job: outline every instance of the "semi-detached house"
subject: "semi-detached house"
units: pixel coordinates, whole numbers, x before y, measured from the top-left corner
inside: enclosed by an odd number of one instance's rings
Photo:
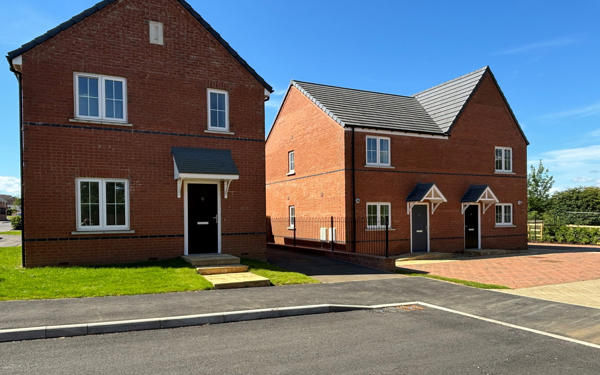
[[[23,264],[29,266],[112,263],[176,257],[185,254],[225,252],[229,254],[262,258],[265,251],[264,102],[273,90],[185,0],[105,0],[9,54],[8,61],[19,82],[21,103],[22,191],[24,226]]]
[[[266,149],[267,215],[271,220],[272,241],[284,243],[294,234],[302,238],[301,218],[345,218],[355,223],[353,228],[347,227],[333,239],[346,246],[346,250],[361,252],[361,232],[388,230],[390,254],[431,251],[459,251],[472,248],[519,249],[527,247],[526,213],[527,201],[526,176],[527,140],[490,68],[486,67],[410,96],[388,94],[292,80],[267,140]],[[332,240],[322,228],[320,234],[307,234],[318,240]],[[282,218],[287,218],[288,226],[277,225]]]

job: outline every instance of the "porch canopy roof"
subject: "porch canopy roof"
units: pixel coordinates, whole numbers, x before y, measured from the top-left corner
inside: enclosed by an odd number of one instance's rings
[[[181,198],[181,188],[183,180],[203,180],[224,181],[224,196],[226,199],[231,181],[239,179],[239,172],[231,154],[230,150],[198,148],[194,148],[172,147],[171,151],[173,156],[174,164],[174,177],[177,181],[178,197]]]
[[[432,215],[440,204],[448,201],[434,183],[418,183],[413,190],[406,199],[407,203],[407,214],[410,214],[410,210],[411,210],[415,203],[424,202],[430,202],[432,205]]]
[[[475,203],[482,203],[483,209],[484,214],[491,205],[499,203],[498,199],[488,185],[470,185],[466,192],[461,200],[462,207],[461,212],[463,215],[468,205]]]

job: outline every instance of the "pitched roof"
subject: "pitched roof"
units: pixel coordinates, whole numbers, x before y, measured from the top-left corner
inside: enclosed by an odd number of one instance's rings
[[[488,185],[470,185],[466,192],[461,200],[462,203],[471,203],[478,202],[481,197],[485,191],[488,187]]]
[[[179,173],[207,174],[230,175],[239,175],[239,172],[231,154],[230,150],[194,148],[173,147],[171,151],[174,158],[175,164]]]
[[[460,112],[480,81],[484,73],[489,69],[487,66],[480,69],[431,88],[414,95],[415,97],[443,132],[447,132],[453,124]]]
[[[411,97],[346,88],[299,81],[292,81],[292,85],[302,92],[341,125],[346,126],[368,127],[373,128],[443,135],[442,131],[424,109],[417,99]]]
[[[8,53],[7,58],[11,65],[13,59],[32,49],[38,45],[50,39],[63,31],[80,22],[118,0],[103,0],[72,18],[31,41],[23,45],[19,48]],[[217,31],[212,28],[191,6],[186,0],[177,0],[212,36],[216,38],[225,49],[258,81],[270,92],[273,92],[273,88],[227,43],[220,35]]]
[[[424,184],[422,183],[418,183],[413,190],[409,195],[406,200],[408,202],[420,202],[431,189],[434,185],[433,183],[428,183]]]

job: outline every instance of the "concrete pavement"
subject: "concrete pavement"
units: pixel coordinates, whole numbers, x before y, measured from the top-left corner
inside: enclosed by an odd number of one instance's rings
[[[0,329],[68,324],[187,315],[290,306],[329,304],[371,305],[415,301],[421,301],[493,319],[594,343],[600,344],[600,310],[546,301],[467,287],[430,279],[415,277],[344,283],[298,285],[279,287],[230,290],[218,290],[195,292],[129,296],[74,299],[17,301],[0,302]]]
[[[14,374],[93,374],[97,373],[124,374],[425,374],[585,374],[599,374],[598,349],[592,348],[426,308],[409,310],[391,309],[318,315],[174,329],[0,344],[0,372]]]
[[[600,309],[600,280],[589,280],[577,282],[534,287],[508,290],[497,290],[500,292],[516,295],[541,299],[552,301],[572,304]]]

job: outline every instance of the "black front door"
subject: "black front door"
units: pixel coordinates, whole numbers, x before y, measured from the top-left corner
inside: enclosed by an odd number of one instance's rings
[[[479,248],[479,206],[475,205],[471,205],[466,208],[465,214],[465,249],[475,249]]]
[[[211,253],[218,253],[218,194],[217,185],[213,184],[188,184],[187,188],[188,194],[188,254]]]
[[[412,209],[412,252],[428,252],[428,209],[426,205],[415,205]]]

